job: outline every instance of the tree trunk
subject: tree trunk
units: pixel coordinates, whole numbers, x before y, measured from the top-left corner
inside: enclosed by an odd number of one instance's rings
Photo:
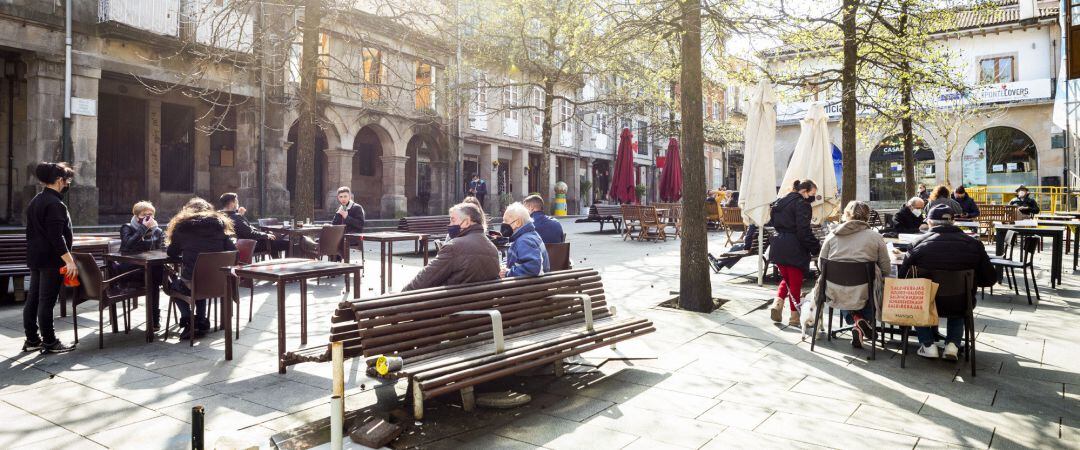
[[[547,79],[544,84],[544,100],[542,126],[541,161],[540,161],[537,191],[544,197],[548,205],[554,207],[553,187],[554,183],[551,179],[550,168],[549,170],[553,131],[553,121],[555,94],[555,83]]]
[[[683,221],[680,239],[680,272],[679,305],[682,309],[708,313],[713,307],[707,255],[707,239],[705,217],[702,213],[706,194],[704,159],[704,135],[702,111],[701,11],[700,0],[684,0],[681,6],[682,15],[680,96],[682,127],[682,150],[680,154],[683,173],[682,183],[683,199]]]
[[[841,100],[842,116],[841,130],[842,136],[842,164],[841,205],[845,205],[850,201],[855,200],[857,187],[856,169],[857,133],[856,122],[857,102],[856,97],[857,79],[856,75],[858,54],[857,49],[856,11],[859,6],[859,0],[843,0],[842,30],[843,36],[843,55],[841,81],[842,96]],[[791,180],[781,180],[781,184],[790,183]]]
[[[903,165],[905,198],[910,198],[914,196],[916,191],[914,146],[914,139],[912,119],[912,87],[910,77],[906,75],[911,73],[910,62],[906,60],[901,63],[901,110],[902,114],[901,123],[903,138]],[[902,6],[898,29],[901,40],[907,35],[908,14],[908,5],[905,1]]]
[[[322,0],[308,0],[304,15],[302,45],[298,142],[294,145],[297,152],[296,158],[295,177],[292,213],[294,220],[314,219],[314,160],[317,120],[317,84],[319,56],[319,30],[323,13]]]

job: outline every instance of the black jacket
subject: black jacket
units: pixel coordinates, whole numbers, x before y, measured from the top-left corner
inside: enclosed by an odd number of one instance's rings
[[[926,237],[918,241],[910,250],[898,272],[901,278],[907,277],[912,266],[927,270],[974,270],[976,286],[986,287],[994,285],[997,281],[997,274],[982,243],[964,233],[960,228],[950,225],[933,227]],[[939,314],[943,316],[960,314],[964,309],[964,305],[944,304],[937,304]]]
[[[180,257],[182,261],[181,277],[187,280],[191,279],[198,254],[205,252],[211,252],[234,251],[236,247],[231,237],[225,234],[225,225],[222,218],[215,214],[213,215],[198,215],[177,223],[172,233],[171,239],[166,251],[170,257]]]
[[[27,267],[31,269],[56,269],[65,266],[61,256],[71,251],[73,237],[72,226],[67,207],[62,200],[62,194],[50,188],[45,188],[29,202],[26,208],[26,228],[27,254],[26,259]]]
[[[970,195],[965,195],[963,199],[953,197],[955,201],[960,204],[963,214],[966,218],[974,218],[980,216],[980,211],[975,202]]]
[[[247,239],[259,241],[266,240],[270,238],[269,234],[252,228],[245,218],[236,211],[222,211],[232,222],[235,234],[237,239]]]
[[[1010,201],[1009,205],[1018,206],[1018,209],[1021,214],[1030,215],[1039,214],[1040,210],[1038,203],[1029,195],[1022,198],[1017,197]]]
[[[768,225],[774,227],[776,235],[770,239],[769,259],[772,263],[797,267],[808,273],[811,255],[819,253],[820,243],[814,235],[811,228],[812,208],[799,193],[791,192],[786,196],[775,201],[772,205],[770,221]]]
[[[139,252],[152,250],[164,247],[164,232],[160,227],[148,230],[143,224],[134,225],[129,222],[122,225],[120,229],[121,244],[120,248],[121,252]]]
[[[916,216],[907,205],[903,205],[894,217],[895,223],[894,231],[898,233],[920,233],[920,227],[924,222],[923,216]]]
[[[332,222],[333,225],[346,225],[346,233],[363,233],[365,221],[365,213],[363,209],[359,204],[354,202],[352,207],[349,208],[347,217],[343,219],[335,210]]]

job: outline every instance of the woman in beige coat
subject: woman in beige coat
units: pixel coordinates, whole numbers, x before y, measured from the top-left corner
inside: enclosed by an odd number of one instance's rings
[[[842,217],[843,223],[831,232],[822,245],[819,257],[832,261],[845,262],[876,262],[877,292],[870,293],[865,285],[855,286],[844,286],[828,283],[825,294],[830,306],[841,310],[841,315],[849,325],[854,325],[852,332],[852,346],[861,349],[863,340],[868,339],[873,340],[876,299],[880,297],[880,274],[891,272],[891,263],[887,247],[881,235],[869,227],[867,223],[870,215],[870,208],[866,203],[859,201],[850,201],[845,208]],[[814,289],[820,289],[823,280],[820,276]]]

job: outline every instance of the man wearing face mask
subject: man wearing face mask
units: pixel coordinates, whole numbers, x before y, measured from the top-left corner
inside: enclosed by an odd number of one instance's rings
[[[439,286],[449,286],[468,283],[492,280],[499,278],[500,260],[498,251],[487,236],[483,224],[484,214],[472,204],[462,203],[449,208],[450,224],[447,233],[455,236],[443,245],[435,259],[422,269],[410,283],[402,290],[407,291]]]
[[[925,203],[920,197],[913,197],[904,205],[903,205],[894,217],[896,224],[894,230],[898,233],[904,233],[908,234],[915,233],[919,233],[927,227],[924,222],[923,211]]]
[[[44,188],[26,206],[26,229],[27,254],[26,263],[31,273],[30,285],[23,311],[23,323],[26,339],[22,348],[23,352],[38,351],[45,353],[62,353],[74,350],[75,346],[62,343],[56,336],[53,324],[53,311],[65,276],[59,270],[64,267],[68,278],[79,276],[71,251],[73,236],[71,221],[63,197],[72,183],[74,172],[66,163],[40,162],[33,172]]]
[[[1026,216],[1034,216],[1040,212],[1039,206],[1036,200],[1029,195],[1029,190],[1023,185],[1021,185],[1015,190],[1016,196],[1008,205],[1017,206],[1020,213]]]

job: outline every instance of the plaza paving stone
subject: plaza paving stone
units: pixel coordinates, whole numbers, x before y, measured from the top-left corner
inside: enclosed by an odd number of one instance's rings
[[[455,394],[428,402],[423,422],[403,421],[406,431],[391,447],[547,449],[786,448],[1080,448],[1080,363],[1075,346],[1080,337],[1080,277],[1067,270],[1061,287],[1050,290],[1047,270],[1038,270],[1042,302],[1034,306],[1000,286],[978,304],[976,323],[979,376],[972,378],[966,365],[918,358],[911,347],[906,369],[900,369],[896,342],[868,362],[867,351],[852,349],[845,334],[833,341],[820,340],[814,353],[797,328],[771,322],[765,309],[776,285],[757,286],[751,259],[711,277],[715,295],[730,301],[709,315],[656,307],[678,287],[678,240],[658,243],[625,242],[614,233],[598,233],[596,225],[562,221],[572,244],[574,265],[599,269],[610,301],[622,315],[644,316],[655,322],[657,332],[567,361],[567,376],[555,379],[547,368],[478,387],[480,392],[510,389],[532,395],[532,402],[516,409],[463,411]],[[87,448],[180,449],[188,447],[192,406],[205,405],[210,440],[223,435],[268,445],[268,436],[328,417],[330,366],[304,363],[278,375],[275,362],[277,315],[271,286],[256,287],[251,322],[246,300],[241,304],[241,338],[235,342],[235,360],[224,361],[224,334],[212,333],[191,346],[176,340],[143,342],[142,310],[135,311],[132,333],[111,333],[106,325],[105,349],[97,349],[97,314],[85,306],[79,310],[80,342],[77,351],[61,355],[22,354],[21,304],[0,305],[0,439],[0,448]],[[385,415],[408,411],[405,385],[367,378],[358,359],[346,363],[347,409]],[[341,278],[311,284],[309,346],[326,343],[330,315],[341,298]],[[403,244],[394,259],[395,288],[401,288],[419,268],[421,259]],[[299,348],[299,312],[294,300],[287,305],[287,347]],[[367,270],[363,279],[363,298],[377,297],[378,270]],[[72,340],[72,319],[57,318],[57,330],[62,339]],[[710,251],[722,251],[723,233],[710,233]],[[1036,266],[1049,267],[1048,254],[1037,256]]]

